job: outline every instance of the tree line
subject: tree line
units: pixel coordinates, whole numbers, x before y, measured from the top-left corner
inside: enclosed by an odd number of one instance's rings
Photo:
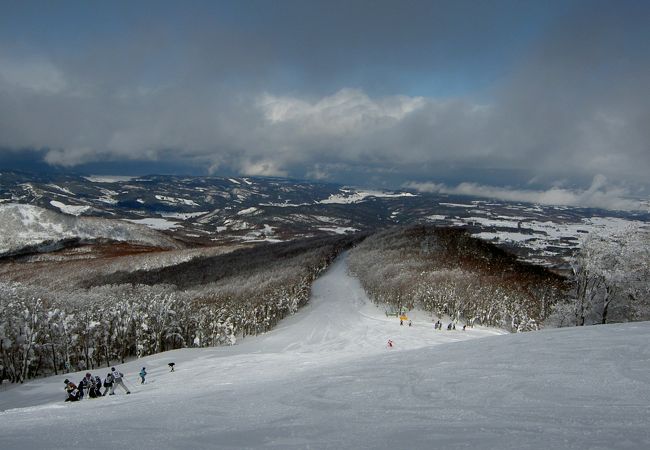
[[[554,305],[566,295],[566,280],[561,276],[546,269],[520,262],[512,255],[488,243],[472,237],[461,229],[443,228],[422,225],[389,229],[371,236],[353,249],[350,255],[350,267],[375,303],[398,310],[419,307],[438,317],[448,316],[455,321],[501,327],[513,331],[524,331],[538,329],[551,312]]]

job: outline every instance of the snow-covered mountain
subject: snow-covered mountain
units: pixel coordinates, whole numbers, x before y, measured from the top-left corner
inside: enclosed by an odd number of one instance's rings
[[[20,204],[0,204],[0,257],[38,251],[49,251],[61,248],[71,243],[106,241],[121,241],[169,249],[181,247],[171,238],[142,225],[134,224],[119,220],[89,217],[77,217],[59,213],[32,205]]]
[[[309,304],[266,335],[246,339],[233,347],[175,350],[118,365],[133,393],[64,404],[63,379],[80,380],[83,372],[60,375],[0,389],[0,444],[3,449],[51,448],[129,448],[152,449],[181,448],[263,448],[276,449],[320,448],[426,449],[436,448],[511,449],[642,449],[650,446],[650,361],[646,344],[650,338],[650,323],[583,327],[508,335],[494,329],[479,328],[451,331],[434,331],[430,317],[416,310],[409,313],[413,326],[400,326],[398,321],[369,303],[358,282],[347,275],[345,260],[340,260],[315,284]],[[147,367],[147,383],[139,384],[138,371]],[[176,370],[170,373],[167,363],[176,362]],[[108,368],[92,371],[104,377]],[[395,343],[391,349],[385,346],[389,338]]]
[[[385,191],[361,189],[337,185],[275,178],[240,177],[236,178],[163,176],[121,177],[85,177],[73,175],[37,175],[14,172],[0,172],[0,202],[31,204],[73,216],[91,216],[125,219],[163,232],[191,245],[274,242],[314,236],[372,230],[394,224],[428,223],[466,228],[471,233],[514,250],[524,259],[547,265],[562,265],[565,257],[577,246],[580,236],[595,230],[605,233],[623,228],[632,223],[650,223],[650,212],[621,212],[515,203],[438,194],[427,194],[410,191]]]

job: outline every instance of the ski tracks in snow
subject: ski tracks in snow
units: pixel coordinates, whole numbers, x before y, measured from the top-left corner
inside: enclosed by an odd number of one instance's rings
[[[461,331],[434,330],[430,315],[420,311],[414,313],[413,326],[400,326],[397,318],[386,316],[383,310],[373,304],[368,298],[359,281],[348,273],[347,254],[343,253],[313,285],[310,301],[294,315],[286,319],[275,329],[262,336],[243,341],[239,346],[241,350],[254,348],[268,352],[278,352],[297,355],[302,354],[317,354],[319,359],[327,355],[335,354],[337,358],[371,355],[380,352],[406,350],[504,333],[499,330],[483,328],[478,328]],[[394,348],[388,349],[386,345],[389,338],[394,342]]]

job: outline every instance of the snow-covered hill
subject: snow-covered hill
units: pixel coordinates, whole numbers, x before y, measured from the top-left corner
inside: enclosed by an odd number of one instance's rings
[[[543,449],[556,448],[641,449],[650,447],[650,351],[646,345],[650,336],[650,323],[577,328],[504,336],[499,330],[474,328],[466,331],[434,331],[429,316],[413,313],[413,327],[403,326],[369,303],[357,281],[347,275],[345,259],[340,259],[315,285],[310,303],[270,333],[243,341],[235,347],[179,350],[155,355],[120,366],[134,393],[63,404],[63,379],[67,376],[77,381],[83,374],[63,375],[0,389],[0,447],[4,449],[52,448],[269,448],[280,449],[305,448],[404,448]],[[149,373],[147,384],[137,384],[137,372],[145,365]],[[170,374],[166,363],[176,361],[176,371]],[[392,349],[385,346],[388,339],[395,341]],[[105,377],[107,368],[95,371]]]
[[[165,248],[176,248],[180,246],[173,240],[147,227],[118,220],[84,217],[77,217],[58,213],[32,205],[18,204],[0,204],[0,256],[14,255],[27,251],[49,251],[63,247],[63,242],[72,240],[85,241],[105,240],[129,242]]]

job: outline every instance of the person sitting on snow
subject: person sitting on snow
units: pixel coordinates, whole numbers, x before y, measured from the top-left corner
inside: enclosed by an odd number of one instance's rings
[[[91,373],[86,373],[85,377],[79,382],[78,386],[81,396],[81,400],[85,397],[91,397],[91,392],[92,388],[94,384],[94,380]],[[92,396],[94,399],[94,394]]]
[[[65,390],[67,394],[67,398],[66,398],[65,402],[72,401],[76,401],[80,400],[81,396],[80,392],[77,386],[72,382],[68,379],[64,379],[65,386]]]
[[[101,395],[98,393],[101,383],[98,387],[97,383],[96,378],[91,375],[91,373],[86,373],[86,375],[82,381],[84,390],[86,395],[91,398],[96,398]]]

